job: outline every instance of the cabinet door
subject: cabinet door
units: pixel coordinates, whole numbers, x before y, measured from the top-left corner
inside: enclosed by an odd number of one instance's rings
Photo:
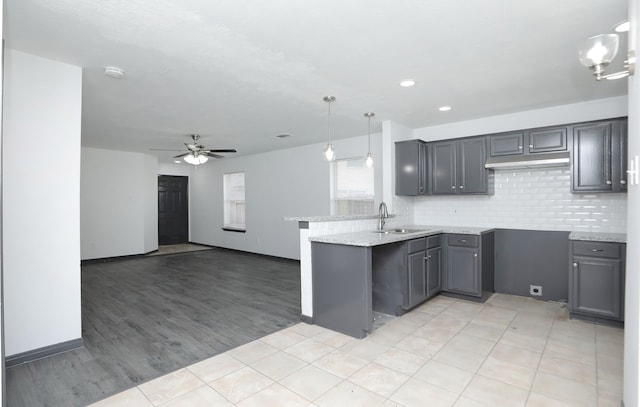
[[[509,133],[490,136],[489,140],[490,146],[490,156],[516,155],[523,154],[524,132],[517,132],[515,133]]]
[[[592,191],[611,191],[612,185],[611,156],[610,158],[611,144],[612,122],[600,122],[574,127],[573,134],[572,175],[571,192]]]
[[[569,291],[569,303],[570,311],[621,320],[622,316],[623,286],[622,265],[620,260],[580,257],[574,257],[570,272]]]
[[[412,141],[399,142],[395,144],[396,166],[396,195],[403,195],[412,196],[424,194],[425,190],[426,166],[426,144],[418,140],[410,140]]]
[[[442,287],[441,275],[442,255],[441,257],[442,252],[440,247],[436,247],[426,251],[426,273],[427,277],[426,290],[426,297],[429,298],[437,294],[441,291]]]
[[[614,132],[612,136],[612,153],[611,157],[612,165],[613,181],[612,190],[615,192],[627,192],[627,164],[628,160],[627,143],[628,137],[627,133],[628,129],[628,125],[627,120],[620,120],[614,124]]]
[[[478,248],[450,246],[447,252],[447,290],[453,292],[464,294],[479,296],[481,295],[480,284],[480,275],[478,253]]]
[[[456,143],[453,141],[446,142],[441,142],[433,143],[431,152],[432,156],[432,164],[431,168],[432,178],[432,194],[456,194]]]
[[[567,151],[567,127],[558,127],[556,128],[550,128],[531,130],[528,133],[527,141],[528,153],[534,153]]]
[[[422,302],[427,299],[426,290],[426,274],[425,265],[426,261],[425,252],[421,251],[408,255],[408,309]]]
[[[488,190],[488,171],[485,166],[487,156],[486,151],[486,137],[477,137],[459,141],[458,158],[458,192],[462,194],[467,194],[486,193]]]

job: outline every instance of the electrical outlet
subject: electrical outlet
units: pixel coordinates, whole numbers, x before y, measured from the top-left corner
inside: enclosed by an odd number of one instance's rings
[[[542,296],[542,286],[530,285],[530,295],[533,296]]]

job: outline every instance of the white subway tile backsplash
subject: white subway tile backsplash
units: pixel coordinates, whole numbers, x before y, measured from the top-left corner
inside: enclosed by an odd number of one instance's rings
[[[498,171],[493,175],[495,186],[494,195],[486,196],[434,196],[413,198],[413,221],[404,223],[480,227],[515,228],[541,230],[591,231],[618,233],[626,232],[627,195],[623,193],[603,194],[570,194],[570,170],[566,167],[552,169],[528,169],[512,171]]]

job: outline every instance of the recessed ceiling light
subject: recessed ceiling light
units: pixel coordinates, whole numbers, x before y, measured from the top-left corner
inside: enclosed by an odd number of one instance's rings
[[[629,21],[624,21],[619,23],[614,27],[614,31],[620,33],[624,32],[628,32],[630,28],[630,24]]]
[[[405,87],[411,87],[415,85],[416,83],[414,80],[410,79],[406,79],[400,82],[400,86]]]
[[[450,111],[453,108],[450,106],[440,106],[438,110],[442,112]]]
[[[116,79],[122,79],[124,76],[124,71],[121,69],[117,67],[112,66],[104,67],[104,71],[105,75],[111,78]]]
[[[181,164],[181,161],[179,160],[174,160],[174,163],[179,164]]]
[[[277,135],[274,137],[277,138],[283,139],[286,138],[293,136],[290,134],[285,133]]]

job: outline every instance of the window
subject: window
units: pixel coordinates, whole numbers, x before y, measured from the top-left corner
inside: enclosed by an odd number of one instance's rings
[[[372,214],[374,211],[374,169],[365,167],[363,156],[358,158],[339,159],[332,162],[331,173],[331,213],[334,215],[345,215]]]
[[[223,182],[224,186],[224,225],[223,229],[234,231],[245,231],[245,172],[237,172],[235,173],[228,173],[224,174]]]

